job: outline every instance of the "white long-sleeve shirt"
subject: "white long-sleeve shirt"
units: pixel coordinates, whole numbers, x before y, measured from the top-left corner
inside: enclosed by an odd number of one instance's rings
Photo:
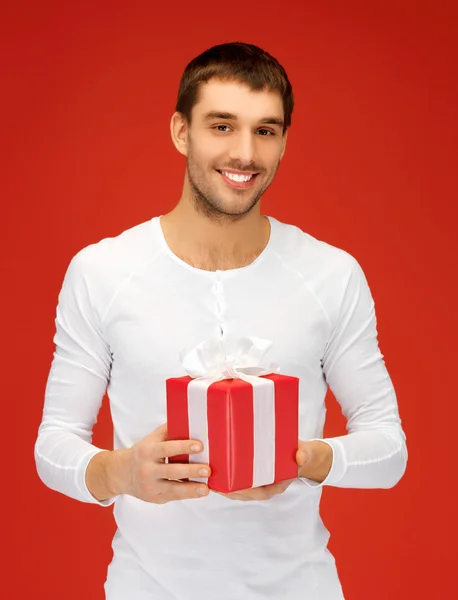
[[[190,266],[172,253],[163,235],[159,216],[81,250],[70,262],[58,300],[54,355],[46,388],[43,416],[34,451],[39,478],[50,488],[82,502],[113,506],[117,529],[113,541],[113,559],[108,568],[105,590],[107,600],[305,600],[340,600],[344,598],[334,558],[327,548],[329,534],[320,517],[319,508],[323,485],[351,488],[390,488],[398,482],[406,468],[407,450],[394,389],[378,345],[374,302],[364,274],[357,260],[345,251],[312,237],[298,228],[270,217],[271,235],[265,250],[249,266],[221,271],[205,271]],[[179,360],[179,352],[213,336],[255,336],[274,341],[269,356],[283,374],[300,377],[299,430],[300,440],[321,439],[333,448],[333,464],[322,484],[303,478],[295,480],[285,492],[267,501],[239,502],[211,492],[207,497],[155,505],[124,494],[98,503],[85,486],[85,470],[91,458],[102,449],[92,445],[92,431],[106,390],[109,398],[114,430],[114,449],[129,447],[166,421],[165,379],[185,375]],[[326,411],[324,400],[329,385],[347,420],[347,435],[322,439]]]

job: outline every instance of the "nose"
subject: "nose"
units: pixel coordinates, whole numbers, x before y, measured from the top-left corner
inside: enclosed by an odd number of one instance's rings
[[[240,161],[245,167],[255,161],[255,143],[254,136],[251,132],[239,131],[236,135],[232,137],[232,144],[230,148],[230,158],[235,161]]]

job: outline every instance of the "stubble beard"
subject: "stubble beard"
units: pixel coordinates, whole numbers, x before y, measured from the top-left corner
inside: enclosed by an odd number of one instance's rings
[[[254,196],[249,201],[247,205],[239,210],[231,211],[224,208],[223,202],[215,195],[205,190],[205,176],[196,165],[192,157],[192,152],[189,152],[187,158],[187,174],[191,189],[192,200],[196,211],[213,221],[221,223],[232,223],[240,220],[254,208],[266,190],[270,185],[276,172]]]

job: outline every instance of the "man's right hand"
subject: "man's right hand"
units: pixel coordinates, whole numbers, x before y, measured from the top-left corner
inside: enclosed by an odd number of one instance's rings
[[[101,452],[92,459],[106,460],[106,485],[110,494],[100,492],[105,497],[123,494],[127,494],[148,502],[162,504],[175,500],[179,500],[205,497],[209,492],[208,486],[203,483],[188,481],[182,481],[190,478],[207,477],[212,473],[208,464],[188,463],[166,463],[165,459],[173,456],[198,453],[202,451],[202,443],[196,440],[169,441],[167,437],[167,425],[164,424],[137,442],[130,448],[117,450],[109,453]],[[98,488],[94,469],[92,480],[94,484],[94,489],[90,489],[91,473],[87,473],[87,483],[92,494],[99,499],[95,492]],[[105,453],[111,456],[102,457]]]

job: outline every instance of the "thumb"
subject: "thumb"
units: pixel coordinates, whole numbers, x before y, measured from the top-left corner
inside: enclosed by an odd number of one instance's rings
[[[303,443],[298,450],[296,456],[297,465],[302,466],[307,463],[311,460],[311,451],[309,447],[304,443]]]

